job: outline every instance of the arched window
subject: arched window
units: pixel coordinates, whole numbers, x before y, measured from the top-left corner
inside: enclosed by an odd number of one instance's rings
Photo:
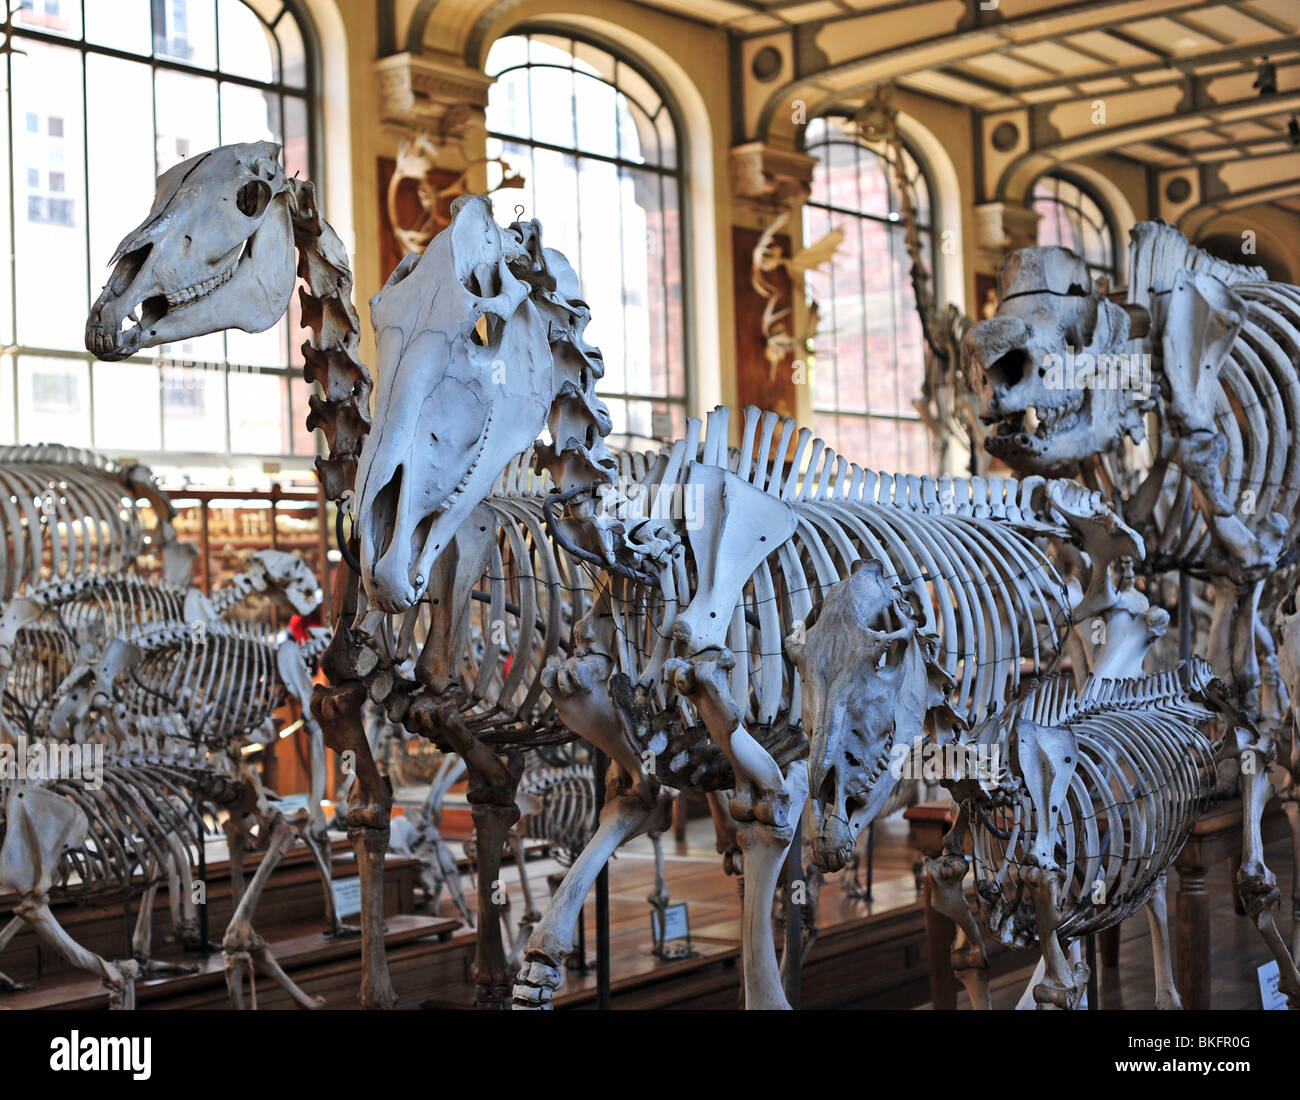
[[[156,176],[180,161],[220,144],[270,139],[283,145],[286,171],[311,175],[312,66],[303,23],[291,3],[269,0],[23,0],[13,19],[15,52],[4,56],[8,141],[0,143],[0,170],[10,177],[9,212],[0,218],[0,256],[12,256],[0,292],[0,345],[16,349],[0,360],[0,441],[54,441],[140,457],[158,467],[203,465],[258,468],[269,458],[293,459],[304,469],[317,448],[304,425],[309,386],[301,379],[296,295],[288,318],[266,332],[217,334],[145,352],[121,363],[97,363],[83,350],[86,312],[108,276],[106,264],[119,240],[143,219],[152,203]]]
[[[1032,196],[1032,209],[1040,215],[1036,242],[1041,245],[1062,245],[1083,259],[1093,276],[1106,275],[1115,286],[1118,273],[1116,262],[1116,235],[1113,223],[1101,204],[1091,193],[1073,179],[1061,173],[1042,176],[1035,184]]]
[[[493,43],[485,71],[495,78],[487,110],[488,155],[501,156],[527,178],[518,201],[543,224],[545,243],[564,252],[577,270],[592,316],[589,338],[602,349],[607,372],[598,391],[609,406],[616,433],[676,439],[684,431],[687,392],[686,321],[684,317],[681,146],[675,115],[654,79],[633,64],[590,42],[557,33],[513,33]],[[510,191],[498,201],[513,202]]]
[[[888,146],[863,140],[852,121],[817,117],[805,128],[805,151],[816,159],[810,197],[804,207],[804,242],[809,245],[838,227],[845,235],[831,265],[808,276],[807,294],[818,304],[819,320],[811,366],[814,429],[849,460],[889,472],[929,473],[932,453],[928,436],[912,401],[920,397],[924,373],[924,338],[914,298],[900,202]],[[917,160],[905,149],[903,168],[911,185],[922,257],[934,275],[935,257],[929,181]]]

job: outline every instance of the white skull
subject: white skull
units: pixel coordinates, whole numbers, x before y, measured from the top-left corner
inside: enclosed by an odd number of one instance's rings
[[[270,142],[227,145],[181,162],[159,177],[155,202],[148,218],[122,241],[110,262],[115,270],[91,310],[86,327],[86,348],[102,360],[120,360],[146,348],[235,327],[252,333],[272,326],[286,311],[295,276],[295,254],[289,206],[284,197],[288,184],[278,161],[280,148]]]

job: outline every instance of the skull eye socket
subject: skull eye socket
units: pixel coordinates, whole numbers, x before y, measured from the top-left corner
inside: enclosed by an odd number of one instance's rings
[[[988,374],[994,385],[1010,388],[1018,384],[1025,376],[1029,363],[1029,357],[1024,349],[1016,348],[1005,353],[988,368]]]
[[[258,217],[263,213],[271,197],[271,190],[268,184],[261,180],[253,180],[241,186],[236,196],[236,206],[246,217]]]

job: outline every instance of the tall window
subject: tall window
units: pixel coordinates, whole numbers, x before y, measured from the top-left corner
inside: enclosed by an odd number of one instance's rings
[[[598,391],[610,408],[615,432],[674,439],[684,431],[687,389],[682,274],[682,181],[679,136],[673,114],[654,80],[630,63],[591,43],[556,34],[530,33],[503,37],[491,47],[485,71],[495,77],[487,111],[490,156],[501,156],[527,178],[523,192],[503,192],[502,202],[518,201],[543,224],[545,243],[564,252],[575,267],[592,314],[588,337],[602,349],[607,372]]]
[[[809,245],[838,227],[845,235],[832,263],[808,276],[807,294],[817,303],[820,317],[811,366],[815,431],[851,461],[890,472],[923,473],[930,471],[931,451],[928,435],[912,402],[920,397],[924,371],[924,338],[915,303],[898,192],[887,146],[864,141],[850,120],[817,117],[805,128],[805,150],[816,159],[810,197],[804,207],[804,242]],[[932,275],[935,271],[930,186],[917,161],[905,150],[903,167],[915,202],[921,253]]]
[[[1036,182],[1032,196],[1032,209],[1040,215],[1037,240],[1039,245],[1061,245],[1082,258],[1093,276],[1106,275],[1115,286],[1118,275],[1114,227],[1100,203],[1077,183],[1063,175],[1045,175]]]
[[[266,332],[216,334],[151,350],[119,363],[97,363],[84,351],[85,314],[110,273],[105,266],[119,240],[145,217],[152,202],[156,176],[180,161],[223,143],[271,140],[284,145],[285,170],[310,175],[309,121],[313,97],[303,27],[293,9],[279,0],[32,0],[14,13],[14,52],[3,57],[7,142],[0,142],[0,171],[10,179],[9,211],[0,218],[0,256],[8,257],[0,285],[0,346],[12,349],[0,359],[0,442],[58,442],[140,457],[158,467],[258,466],[256,459],[300,457],[295,464],[305,467],[316,446],[304,426],[309,388],[300,376],[298,347],[303,339],[295,297],[289,318]]]

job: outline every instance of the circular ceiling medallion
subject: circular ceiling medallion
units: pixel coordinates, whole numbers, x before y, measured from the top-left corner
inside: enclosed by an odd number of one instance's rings
[[[1009,121],[1003,121],[994,130],[991,136],[991,142],[997,151],[1005,153],[1013,149],[1019,141],[1020,134],[1016,125]]]
[[[782,68],[782,55],[776,47],[768,45],[760,49],[754,56],[751,63],[751,72],[756,79],[762,82],[771,82],[777,78]]]
[[[1172,203],[1183,203],[1190,197],[1192,189],[1191,184],[1186,177],[1175,177],[1168,182],[1165,189],[1165,197]]]

